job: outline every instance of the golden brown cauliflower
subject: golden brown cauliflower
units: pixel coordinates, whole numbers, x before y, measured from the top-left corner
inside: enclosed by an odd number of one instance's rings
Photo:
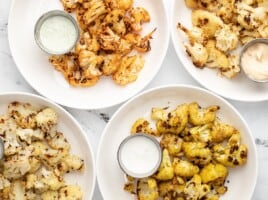
[[[69,185],[62,187],[59,191],[59,196],[58,200],[81,200],[83,199],[83,195],[81,190],[79,186],[75,185]]]
[[[229,69],[230,65],[228,58],[223,52],[216,48],[216,41],[211,39],[211,40],[208,41],[205,47],[208,53],[208,58],[206,64],[207,67],[212,68],[217,68],[221,70],[225,70]]]
[[[192,22],[193,26],[195,26],[199,27],[203,29],[205,36],[206,34],[209,38],[213,38],[217,30],[221,29],[222,28],[224,23],[223,22],[216,14],[208,11],[197,9],[199,10],[193,10],[192,15]]]
[[[164,109],[152,109],[152,114],[151,112],[152,119],[153,119],[157,120],[156,124],[157,130],[161,133],[171,133],[178,134],[185,128],[187,123],[188,123],[188,105],[186,104],[182,104],[178,106],[177,105],[176,109],[169,112],[165,112],[167,111]]]
[[[38,112],[38,113],[35,118],[38,129],[39,128],[44,132],[49,132],[57,123],[58,118],[56,113],[53,109],[49,108],[45,108]]]
[[[103,64],[101,68],[101,73],[102,71],[103,75],[108,76],[113,74],[119,69],[121,62],[122,56],[119,54],[111,54],[103,56]]]
[[[129,83],[134,82],[138,77],[138,73],[140,72],[144,65],[144,61],[143,57],[139,55],[134,55],[136,56],[127,56],[123,58],[121,64],[119,68],[113,75],[113,80],[120,85],[125,85]]]
[[[178,23],[177,28],[182,30],[187,36],[191,45],[194,45],[196,43],[204,45],[207,41],[208,40],[208,36],[204,34],[204,33],[203,29],[200,28],[195,26],[191,29],[190,30],[185,27],[180,23]]]
[[[216,117],[216,113],[220,108],[221,107],[214,105],[216,106],[210,106],[206,108],[201,108],[196,102],[192,102],[194,103],[189,104],[188,109],[189,107],[189,122],[194,125],[201,125],[209,123],[215,121]]]
[[[42,193],[41,195],[41,199],[44,200],[58,200],[58,194],[59,196],[58,191],[55,191],[49,190],[47,191]]]
[[[170,157],[167,149],[164,149],[162,155],[162,159],[161,164],[159,168],[157,174],[156,172],[155,178],[159,180],[169,180],[173,178],[174,176],[174,170],[171,162],[171,158]]]
[[[104,19],[104,23],[112,29],[117,34],[121,35],[125,35],[127,31],[127,28],[124,21],[125,13],[125,11],[121,9],[114,9],[106,15]]]
[[[142,24],[146,22],[149,22],[150,20],[150,16],[148,12],[145,8],[139,7],[135,7],[137,8],[131,8],[130,11],[130,20],[131,28],[135,31],[141,31],[142,29]]]
[[[216,164],[210,163],[208,165],[204,166],[205,167],[201,169],[200,174],[202,181],[202,183],[216,185],[223,185],[228,174],[228,171],[226,167],[221,164],[215,163]]]
[[[185,185],[184,182],[184,180],[179,177],[174,177],[172,180],[168,181],[161,182],[158,184],[159,192],[159,196],[164,198],[166,200],[170,200],[174,199],[178,200],[178,198],[182,198]]]
[[[227,56],[227,57],[229,61],[229,66],[226,70],[226,68],[222,68],[220,69],[220,73],[224,76],[230,79],[235,77],[240,71],[239,56],[235,55],[231,55],[231,54]]]
[[[157,200],[159,196],[157,184],[156,180],[152,178],[146,178],[142,179],[139,179],[137,185],[137,194],[138,200]]]
[[[247,160],[248,151],[246,146],[242,144],[240,140],[241,140],[239,131],[236,131],[230,138],[226,146],[224,147],[223,148],[222,144],[218,144],[213,147],[214,154],[213,155],[214,159],[225,166],[230,167],[234,167],[236,166],[245,164]]]
[[[84,19],[85,24],[89,24],[99,17],[100,16],[106,13],[107,11],[103,0],[92,0],[88,2],[88,8],[84,14],[83,17],[83,21]]]
[[[190,135],[193,140],[193,141],[198,142],[208,143],[212,141],[212,134],[211,136],[212,126],[213,126],[212,123],[208,123],[208,124],[197,126],[190,128],[189,131]]]
[[[233,134],[237,132],[236,128],[228,124],[222,123],[216,120],[213,125],[212,128],[211,134],[212,140],[212,142],[219,143],[224,141],[225,140],[230,138]]]
[[[201,165],[205,165],[210,162],[212,158],[212,154],[209,148],[208,148],[206,143],[196,142],[183,142],[182,147],[183,152],[184,152],[187,159],[195,164]]]
[[[224,52],[232,50],[236,48],[238,44],[239,40],[238,35],[239,37],[239,33],[237,30],[236,32],[229,27],[231,26],[225,25],[224,25],[222,29],[220,29],[215,32],[216,44],[216,48]]]
[[[186,197],[186,200],[199,200],[206,196],[206,195],[210,193],[210,187],[207,185],[202,183],[201,177],[199,175],[195,174],[192,179],[187,182],[184,189],[184,193]]]
[[[161,139],[160,144],[163,149],[167,149],[170,155],[175,156],[179,154],[181,150],[182,141],[183,140],[176,135],[174,134],[165,133]]]
[[[151,135],[159,136],[159,133],[150,126],[150,122],[148,120],[141,118],[137,120],[136,120],[134,124],[132,126],[131,131],[132,135],[134,133],[145,133]]]
[[[186,52],[191,58],[194,65],[199,68],[203,68],[206,63],[207,63],[208,59],[208,52],[206,48],[201,44],[199,43],[194,43],[193,45],[187,44],[189,43],[184,43],[185,49],[186,47]]]
[[[61,0],[62,5],[64,6],[64,10],[66,10],[68,12],[73,12],[77,7],[78,0]]]
[[[193,176],[199,172],[199,167],[195,165],[194,165],[190,162],[185,160],[175,159],[173,162],[173,166],[175,174],[181,177],[186,177],[188,178]]]

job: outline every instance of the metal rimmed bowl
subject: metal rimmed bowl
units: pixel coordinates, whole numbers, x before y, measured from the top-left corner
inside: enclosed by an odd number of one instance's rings
[[[1,160],[4,156],[4,143],[2,139],[0,137],[0,158]]]
[[[35,25],[34,32],[34,34],[35,40],[38,46],[45,52],[49,54],[55,55],[59,55],[67,53],[71,51],[72,50],[79,39],[80,33],[79,28],[75,19],[68,13],[64,11],[60,10],[53,10],[43,14],[37,21]],[[44,22],[48,19],[55,16],[59,16],[64,17],[70,21],[73,25],[75,29],[76,39],[74,40],[72,45],[70,45],[70,47],[65,49],[61,51],[55,51],[51,49],[48,49],[42,42],[40,38],[40,30]]]
[[[162,159],[162,150],[158,141],[153,137],[143,133],[137,133],[139,134],[134,134],[127,137],[122,141],[118,149],[117,154],[117,159],[120,167],[125,174],[126,172],[126,174],[136,178],[141,178],[148,177],[154,174],[158,169],[161,163]],[[157,162],[153,168],[144,173],[136,173],[132,171],[125,166],[123,161],[122,158],[122,151],[125,145],[131,140],[136,138],[139,137],[149,140],[156,146],[158,153],[158,158]],[[139,148],[139,144],[136,144],[137,148]]]
[[[268,78],[267,80],[259,80],[255,79],[247,74],[242,64],[242,59],[244,54],[247,50],[250,47],[254,46],[254,45],[259,43],[260,44],[264,44],[268,45],[268,39],[264,38],[258,38],[253,40],[252,40],[243,46],[239,56],[239,64],[241,68],[244,72],[247,78],[248,78],[253,81],[257,83],[266,83],[268,82]]]

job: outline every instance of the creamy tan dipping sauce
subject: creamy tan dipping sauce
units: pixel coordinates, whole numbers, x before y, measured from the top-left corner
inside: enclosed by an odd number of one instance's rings
[[[262,43],[256,43],[246,49],[243,54],[241,58],[241,66],[246,74],[248,75],[248,77],[256,81],[264,81],[268,80],[268,44]]]

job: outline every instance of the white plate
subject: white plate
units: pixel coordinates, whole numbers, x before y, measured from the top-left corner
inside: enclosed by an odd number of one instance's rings
[[[61,74],[54,69],[48,61],[48,56],[41,51],[36,44],[34,38],[34,26],[37,20],[44,12],[55,9],[63,9],[59,0],[29,0],[25,1],[17,0],[13,0],[10,12],[9,20],[8,33],[10,47],[13,57],[20,72],[33,88],[41,94],[60,104],[70,107],[82,109],[96,109],[108,107],[121,103],[140,91],[150,82],[160,69],[167,50],[169,38],[168,23],[163,0],[152,1],[153,0],[135,0],[134,6],[143,6],[148,10],[151,16],[151,22],[144,25],[144,34],[149,32],[157,28],[151,41],[151,51],[147,53],[145,57],[146,61],[145,65],[135,82],[124,87],[116,85],[110,77],[103,77],[94,87],[82,88],[70,87]]]
[[[67,184],[76,184],[80,186],[83,192],[84,200],[92,200],[96,180],[95,163],[93,152],[85,133],[80,126],[76,120],[66,111],[62,108],[56,104],[42,97],[35,95],[27,93],[4,93],[0,95],[0,114],[4,114],[7,113],[7,107],[9,103],[14,101],[27,102],[35,106],[42,107],[49,107],[55,110],[58,115],[58,123],[57,130],[61,131],[65,136],[71,145],[71,153],[75,154],[79,156],[84,159],[85,163],[85,171],[80,173],[72,173],[65,175]]]
[[[247,145],[249,151],[247,164],[241,167],[231,169],[228,178],[229,181],[228,186],[228,192],[220,199],[223,200],[237,199],[246,200],[250,200],[253,193],[257,177],[257,157],[255,144],[249,129],[246,123],[240,114],[236,110],[236,109],[225,100],[206,90],[190,86],[176,85],[169,85],[147,91],[135,97],[126,103],[115,113],[103,132],[100,142],[97,157],[97,177],[100,189],[104,199],[115,200],[121,199],[128,200],[133,200],[134,196],[131,195],[123,190],[123,186],[125,182],[124,174],[121,170],[117,162],[117,150],[122,140],[130,134],[130,129],[135,120],[141,117],[148,117],[152,107],[164,107],[168,106],[174,109],[178,104],[196,101],[202,106],[219,105],[220,109],[217,116],[219,116],[222,121],[234,125],[237,129],[241,131],[242,142]]]
[[[177,23],[179,22],[189,28],[192,26],[191,19],[191,10],[187,8],[184,1],[173,0],[174,3],[172,7],[171,26],[171,34],[173,42],[174,47],[179,58],[185,68],[195,80],[199,82],[203,86],[212,91],[224,97],[235,100],[249,102],[255,102],[259,101],[268,100],[268,83],[256,83],[250,80],[246,77],[244,73],[240,73],[238,76],[231,80],[223,77],[217,74],[217,70],[205,68],[200,70],[193,65],[192,61],[186,53],[183,42],[188,40],[184,33],[177,29]]]

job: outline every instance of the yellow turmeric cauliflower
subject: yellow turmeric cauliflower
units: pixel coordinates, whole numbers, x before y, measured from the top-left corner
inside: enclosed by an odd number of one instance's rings
[[[159,180],[169,180],[173,178],[174,176],[174,171],[170,157],[167,149],[164,149],[162,155],[162,161],[157,173],[156,172],[155,178]]]
[[[178,135],[173,134],[165,133],[162,138],[160,142],[160,144],[163,149],[167,149],[170,155],[175,156],[179,154],[181,150],[182,140]]]
[[[158,191],[157,183],[155,179],[151,178],[146,178],[138,180],[137,187],[137,194],[138,200],[157,200],[159,196]]]
[[[211,163],[205,166],[205,167],[201,169],[200,174],[202,181],[202,183],[206,183],[218,185],[222,185],[224,182],[228,174],[228,171],[226,167],[220,164],[216,163],[216,164]]]

